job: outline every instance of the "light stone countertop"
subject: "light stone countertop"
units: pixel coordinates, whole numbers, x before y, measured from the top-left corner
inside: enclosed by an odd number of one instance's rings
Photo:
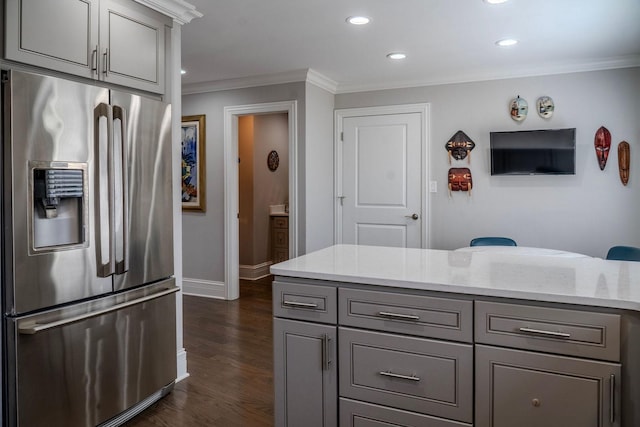
[[[331,247],[280,263],[271,266],[271,273],[275,275],[402,288],[510,298],[613,308],[626,309],[640,312],[640,262],[611,261],[583,256],[570,257],[499,251],[455,251],[347,245],[336,245]]]

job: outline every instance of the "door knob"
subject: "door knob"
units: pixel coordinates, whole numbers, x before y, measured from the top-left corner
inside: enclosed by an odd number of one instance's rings
[[[413,215],[407,215],[404,217],[410,218],[414,220],[415,220],[419,219],[419,215],[415,213],[411,214]]]

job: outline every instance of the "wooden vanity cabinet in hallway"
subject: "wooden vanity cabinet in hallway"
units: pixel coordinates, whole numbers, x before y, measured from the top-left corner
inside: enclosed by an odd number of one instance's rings
[[[271,251],[272,259],[273,263],[278,263],[289,259],[289,219],[287,215],[280,215],[272,214],[270,218]]]

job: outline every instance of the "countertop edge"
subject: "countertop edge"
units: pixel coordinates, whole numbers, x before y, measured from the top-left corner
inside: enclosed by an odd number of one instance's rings
[[[282,269],[276,266],[271,266],[271,274],[284,277],[321,280],[335,282],[341,282],[353,284],[361,284],[403,289],[421,290],[488,297],[507,298],[542,302],[567,304],[626,310],[640,312],[640,304],[633,301],[614,299],[602,299],[598,298],[572,295],[552,294],[539,292],[484,288],[471,285],[443,284],[428,282],[417,282],[360,276],[354,276],[317,272],[289,270]]]

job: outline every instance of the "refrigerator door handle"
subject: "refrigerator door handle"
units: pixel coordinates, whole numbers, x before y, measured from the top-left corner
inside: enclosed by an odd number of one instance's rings
[[[116,203],[121,204],[122,210],[118,209],[118,219],[122,221],[120,227],[117,227],[116,244],[116,274],[122,274],[128,271],[129,267],[129,251],[128,247],[129,243],[129,210],[128,157],[128,150],[126,110],[119,106],[113,105],[113,114],[114,132],[118,132],[119,136],[119,141],[116,148],[120,152],[114,158],[117,163],[116,169],[120,174],[120,180],[115,187],[115,197]],[[116,126],[116,121],[119,121],[119,126]]]
[[[103,315],[112,312],[120,310],[127,307],[135,305],[171,294],[177,292],[180,288],[176,286],[172,286],[171,288],[164,289],[158,292],[118,304],[102,309],[93,311],[79,315],[46,323],[41,323],[30,321],[24,322],[24,324],[18,324],[18,333],[24,335],[33,335],[37,333],[87,319]]]
[[[113,236],[115,225],[114,190],[113,179],[114,175],[113,156],[113,120],[111,106],[101,102],[94,110],[95,167],[96,189],[96,218],[97,240],[96,244],[97,266],[97,276],[106,277],[113,275],[115,271],[115,248]],[[100,120],[105,119],[106,123]]]

